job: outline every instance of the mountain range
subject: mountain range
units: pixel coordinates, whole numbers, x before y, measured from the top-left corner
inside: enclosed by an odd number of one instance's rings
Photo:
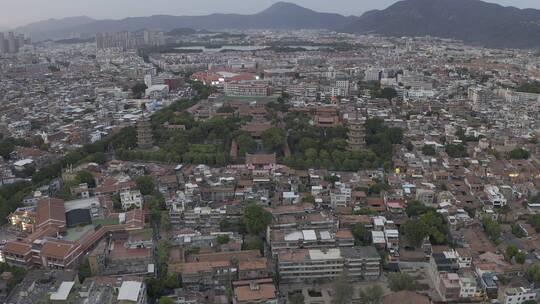
[[[502,48],[506,47],[515,48],[540,47],[540,10],[532,9],[520,9],[512,7],[504,7],[500,5],[476,0],[407,0],[398,2],[383,10],[377,10],[364,13],[360,18],[345,28],[346,32],[361,33],[376,33],[388,36],[423,36],[428,35],[437,37],[457,39],[470,43],[490,47]]]
[[[222,29],[326,29],[344,32],[363,34],[371,33],[389,36],[432,36],[462,40],[468,43],[496,48],[512,47],[519,48],[540,47],[540,10],[530,9],[519,9],[476,0],[402,0],[383,10],[368,11],[361,16],[344,16],[339,14],[318,12],[291,3],[279,2],[260,12],[252,15],[232,14],[215,14],[200,16],[185,16],[157,15],[146,17],[133,17],[117,20],[96,20],[85,16],[54,19],[32,23],[13,30],[29,35],[34,41],[65,38],[75,34],[93,35],[98,32],[133,31],[149,28],[169,31],[180,28],[221,30]]]
[[[93,35],[98,32],[131,31],[135,31],[147,28],[169,31],[178,28],[211,29],[217,30],[222,29],[330,29],[339,30],[349,24],[356,17],[347,17],[337,14],[316,12],[291,3],[279,2],[265,10],[253,15],[229,14],[215,14],[200,16],[187,16],[155,15],[147,17],[131,17],[119,20],[94,20],[88,17],[79,17],[60,19],[55,19],[34,23],[15,29],[15,31],[29,35],[35,40],[55,39],[64,38],[72,33]]]

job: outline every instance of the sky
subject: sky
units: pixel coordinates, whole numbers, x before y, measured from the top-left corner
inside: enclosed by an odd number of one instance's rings
[[[33,22],[53,18],[84,15],[98,19],[119,19],[132,16],[147,16],[157,14],[184,15],[200,15],[212,13],[231,13],[252,14],[264,9],[278,0],[0,0],[0,29],[11,28]],[[339,13],[345,15],[359,15],[368,10],[385,8],[398,0],[286,0],[318,11]],[[513,6],[521,8],[535,8],[540,9],[540,0],[485,0],[508,6]]]

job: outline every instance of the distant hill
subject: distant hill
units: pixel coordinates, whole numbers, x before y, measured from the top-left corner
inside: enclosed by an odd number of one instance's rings
[[[262,12],[252,15],[230,14],[214,14],[202,16],[183,16],[157,15],[146,17],[132,17],[119,20],[80,20],[79,25],[71,19],[79,20],[80,17],[51,20],[30,24],[16,30],[32,36],[34,40],[53,39],[59,39],[68,37],[72,33],[93,35],[98,32],[131,31],[136,31],[147,28],[169,31],[180,28],[205,29],[211,29],[215,30],[226,29],[334,29],[340,29],[350,24],[355,17],[346,17],[338,14],[326,13],[320,13],[294,4],[283,2],[278,2]]]
[[[519,9],[512,7],[504,7],[500,5],[476,0],[405,0],[396,3],[383,10],[378,10],[367,12],[354,22],[343,29],[347,32],[358,33],[376,33],[389,36],[422,36],[429,35],[438,37],[458,39],[470,43],[490,47],[499,47],[524,48],[540,46],[540,10],[530,9]]]
[[[72,28],[86,25],[97,21],[96,20],[86,16],[79,16],[77,17],[68,17],[60,19],[52,19],[36,22],[20,27],[14,29],[14,31],[30,36],[32,39],[41,40],[47,39],[66,38],[72,33],[77,33],[71,30]]]

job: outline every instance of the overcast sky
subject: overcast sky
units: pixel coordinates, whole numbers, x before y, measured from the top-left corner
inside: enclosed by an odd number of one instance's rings
[[[32,22],[52,18],[60,18],[68,16],[76,16],[85,15],[100,19],[106,18],[119,19],[130,16],[146,16],[156,14],[187,15],[198,15],[218,12],[227,13],[255,13],[278,1],[274,0],[0,0],[0,27],[4,28],[22,25]],[[368,10],[384,8],[398,0],[289,0],[295,3],[319,11],[334,12],[346,15],[359,15]],[[487,0],[487,1],[524,8],[540,8],[540,0]]]

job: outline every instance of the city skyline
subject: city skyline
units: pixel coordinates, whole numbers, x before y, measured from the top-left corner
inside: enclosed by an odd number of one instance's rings
[[[216,13],[229,13],[250,14],[258,12],[279,1],[273,0],[245,1],[241,0],[222,1],[218,0],[184,0],[180,1],[162,0],[154,1],[150,4],[139,0],[115,0],[113,5],[105,0],[97,0],[90,2],[78,0],[56,0],[54,6],[39,0],[16,1],[12,0],[5,0],[4,8],[0,13],[0,31],[18,27],[30,23],[53,18],[60,18],[85,15],[97,19],[122,19],[128,17],[162,14],[173,15],[202,15]],[[287,2],[295,3],[310,9],[322,12],[338,13],[344,15],[360,15],[367,11],[374,9],[383,9],[398,1],[394,0],[364,0],[360,4],[353,0],[335,0],[330,6],[326,0],[292,0]],[[486,0],[490,2],[508,6],[514,6],[520,8],[531,8],[540,9],[540,2],[535,0]],[[57,10],[60,6],[63,10]],[[106,11],[102,7],[107,7]]]

